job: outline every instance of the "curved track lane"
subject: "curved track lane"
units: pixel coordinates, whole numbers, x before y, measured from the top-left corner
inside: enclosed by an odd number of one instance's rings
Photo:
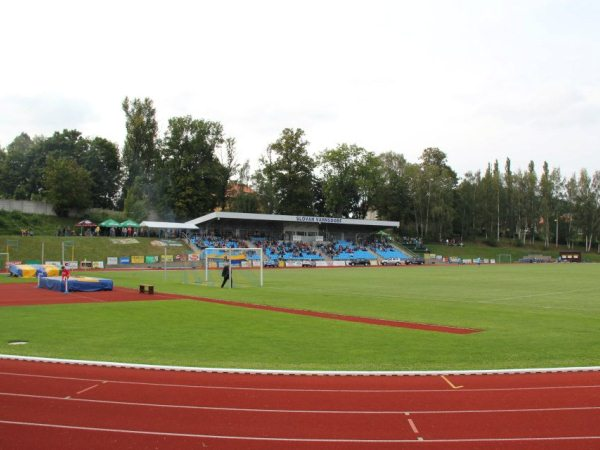
[[[600,450],[600,372],[497,375],[429,376],[310,376],[261,375],[163,371],[7,360],[0,359],[0,449],[102,449],[107,448],[210,449],[422,449],[433,450],[476,449],[544,450],[573,449]]]

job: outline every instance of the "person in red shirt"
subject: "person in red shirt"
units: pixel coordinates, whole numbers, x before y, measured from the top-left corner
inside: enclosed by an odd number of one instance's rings
[[[70,271],[68,266],[68,262],[66,264],[62,266],[61,274],[62,278],[61,281],[65,283],[65,293],[69,292],[68,291],[68,280],[70,276]]]

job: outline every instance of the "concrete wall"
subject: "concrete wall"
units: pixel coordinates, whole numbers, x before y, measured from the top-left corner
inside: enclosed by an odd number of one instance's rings
[[[9,211],[19,211],[23,213],[38,214],[55,216],[56,215],[52,208],[50,204],[42,202],[22,200],[0,199],[0,210]]]

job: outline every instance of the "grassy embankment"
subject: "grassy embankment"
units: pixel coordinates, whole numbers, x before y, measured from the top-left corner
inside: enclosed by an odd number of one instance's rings
[[[512,242],[506,241],[502,241],[496,246],[490,246],[489,244],[477,242],[466,242],[463,247],[453,246],[449,246],[441,244],[426,244],[431,253],[446,256],[453,256],[471,259],[477,258],[498,259],[500,254],[507,255],[511,255],[512,261],[516,262],[522,258],[531,255],[543,255],[550,256],[554,259],[558,258],[560,251],[568,251],[572,250],[581,251],[584,262],[600,262],[600,254],[594,251],[588,253],[584,252],[582,247],[577,247],[573,249],[569,249],[565,245],[561,245],[557,248],[553,245],[545,249],[542,243],[529,244],[521,246],[515,246]]]

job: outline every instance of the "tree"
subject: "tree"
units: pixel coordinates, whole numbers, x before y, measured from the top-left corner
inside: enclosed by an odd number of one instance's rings
[[[232,181],[238,172],[239,165],[236,160],[236,152],[235,145],[236,143],[235,138],[224,138],[225,154],[221,156],[220,161],[224,169],[224,174],[227,181],[226,181],[223,192],[219,192],[220,206],[224,209],[229,199],[227,197],[229,182]]]
[[[507,157],[505,164],[504,178],[505,192],[505,206],[504,211],[505,223],[504,225],[505,229],[512,238],[516,232],[515,207],[516,209],[515,200],[515,182],[511,167],[511,160]]]
[[[7,156],[5,149],[0,146],[0,198],[7,197],[7,192],[9,188],[6,178],[7,178],[6,164]]]
[[[31,187],[34,175],[32,169],[32,149],[34,146],[34,141],[25,133],[21,133],[8,145],[4,159],[0,188],[4,196],[20,200],[25,199],[30,199],[33,192]]]
[[[322,174],[321,180],[326,214],[338,217],[354,217],[359,211],[360,194],[359,189],[359,165],[366,154],[366,150],[355,145],[340,144],[334,149],[326,149],[318,156],[318,164]]]
[[[32,175],[31,180],[29,184],[32,194],[37,193],[46,196],[43,184],[43,176],[48,165],[53,161],[59,159],[71,160],[79,166],[83,167],[82,157],[85,153],[89,144],[78,130],[68,130],[66,129],[61,132],[56,132],[51,136],[36,142],[32,148],[30,161],[31,161],[30,171]]]
[[[275,182],[274,159],[272,148],[268,147],[264,155],[261,156],[259,160],[259,168],[255,173],[253,177],[257,191],[259,202],[259,210],[265,213],[272,214],[275,210],[276,205]]]
[[[91,187],[92,181],[89,172],[77,164],[73,159],[67,158],[50,159],[44,171],[43,184],[47,193],[47,197],[57,215],[62,216],[67,216],[70,209],[83,210],[91,206],[92,202]]]
[[[451,231],[454,212],[453,192],[457,182],[456,173],[447,165],[446,154],[437,148],[426,148],[420,158],[421,162],[411,181],[415,184],[415,208],[417,220],[420,224],[419,229],[421,237],[432,237],[434,233],[430,233],[430,222],[440,240],[443,234]]]
[[[577,180],[573,177],[568,185],[569,193],[573,201],[575,225],[580,229],[585,239],[585,248],[586,252],[590,252],[594,237],[600,225],[600,173],[596,172],[591,178],[586,170],[582,169]]]
[[[155,117],[156,113],[152,100],[148,98],[141,100],[136,98],[131,101],[126,97],[121,105],[126,117],[126,136],[123,151],[123,162],[125,170],[124,191],[125,193],[133,183],[135,179],[139,177],[148,183],[153,181],[156,167],[160,160],[160,155],[158,143],[158,124]]]
[[[411,207],[407,171],[409,165],[404,156],[390,151],[382,154],[378,156],[378,168],[376,190],[374,198],[373,205],[377,210],[380,218],[386,220],[397,220],[402,222],[408,220]]]
[[[258,195],[250,189],[251,176],[250,175],[250,165],[248,159],[237,169],[237,177],[232,181],[239,189],[228,200],[229,210],[238,212],[251,213],[257,213],[259,210],[259,202]]]
[[[213,210],[216,206],[224,203],[225,191],[228,183],[229,169],[219,162],[216,156],[216,149],[224,143],[223,130],[221,123],[201,120],[196,120],[189,116],[170,118],[169,126],[164,139],[163,158],[168,180],[167,194],[170,202],[173,206],[175,216],[180,219],[188,219]]]
[[[90,141],[86,140],[87,145],[85,150],[79,157],[82,166],[89,172],[92,179],[92,184],[91,189],[92,195],[93,207],[111,209],[115,207],[120,186],[121,178],[121,163],[117,146],[113,143],[103,138],[97,137]]]
[[[143,191],[145,183],[139,176],[131,185],[124,200],[124,212],[127,217],[138,222],[145,220],[151,207],[148,198]]]
[[[463,239],[478,233],[484,225],[481,220],[480,207],[481,173],[478,171],[474,173],[467,172],[456,190],[456,212],[459,225],[458,229],[461,237]]]
[[[550,225],[553,216],[557,221],[558,219],[556,215],[557,203],[555,196],[557,188],[555,184],[561,180],[557,179],[556,172],[551,173],[549,169],[548,163],[544,161],[542,172],[539,182],[539,189],[540,199],[539,203],[540,207],[540,224],[541,222],[544,238],[544,246],[548,249],[550,240]],[[560,178],[560,174],[558,172],[558,178]]]
[[[306,150],[308,143],[304,138],[304,131],[300,129],[294,129],[287,128],[282,131],[280,138],[269,146],[268,158],[275,156],[275,159],[261,159],[262,167],[257,175],[260,188],[273,189],[273,194],[262,191],[264,197],[270,197],[268,201],[274,201],[273,212],[279,214],[312,214],[314,202],[314,178],[312,172],[316,164]]]

